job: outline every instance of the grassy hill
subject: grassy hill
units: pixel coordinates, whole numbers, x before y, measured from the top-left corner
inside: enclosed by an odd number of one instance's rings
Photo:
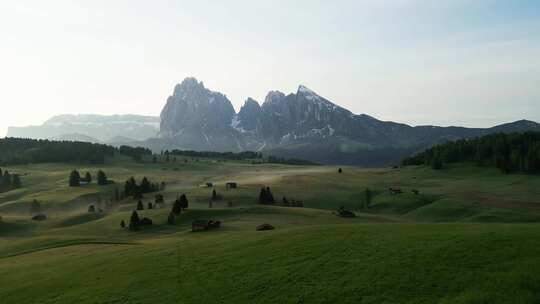
[[[104,165],[78,167],[74,164],[44,164],[7,167],[8,171],[22,174],[23,188],[0,194],[0,297],[2,303],[381,303],[537,303],[540,291],[540,177],[527,175],[503,175],[496,169],[477,168],[472,166],[452,166],[436,171],[423,167],[411,167],[395,169],[362,169],[344,166],[342,175],[334,167],[252,164],[248,161],[225,161],[211,158],[167,163],[135,163],[123,158],[109,159]],[[137,202],[129,198],[105,213],[87,213],[87,207],[99,199],[105,201],[131,176],[166,182],[164,209],[143,210],[139,215],[151,218],[155,224],[135,233],[119,227],[120,220],[127,221]],[[102,168],[116,184],[104,186],[88,185],[73,189],[66,185],[71,169],[93,173]],[[304,208],[259,205],[256,200],[261,186],[270,186],[277,200],[284,196],[304,201]],[[179,217],[175,225],[167,225],[166,221],[172,202],[179,193],[186,193],[190,202],[190,208]],[[197,233],[191,232],[191,220],[203,218],[222,220],[223,228]],[[33,199],[38,199],[49,218],[41,223],[30,220],[29,207]],[[354,210],[358,217],[349,219],[336,217],[332,212],[341,206]],[[208,205],[212,190],[203,185],[211,181],[224,200]],[[369,187],[375,195],[369,208],[365,208],[364,190]],[[268,222],[277,228],[271,231],[256,232],[255,226]],[[226,191],[224,184],[229,181],[238,182],[240,188]],[[400,188],[404,194],[390,194],[389,187]],[[143,203],[153,201],[153,195],[146,194]]]

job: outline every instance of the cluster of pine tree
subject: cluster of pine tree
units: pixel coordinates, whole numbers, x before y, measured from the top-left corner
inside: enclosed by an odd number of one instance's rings
[[[158,191],[162,189],[164,184],[162,184],[161,188],[159,183],[153,183],[149,181],[147,177],[143,177],[140,184],[138,184],[133,177],[132,177],[125,182],[124,190],[125,196],[132,196],[135,198],[141,198],[143,194],[148,193],[154,192]]]
[[[262,187],[260,192],[259,199],[259,203],[262,204],[274,204],[275,202],[274,197],[269,187]]]
[[[92,183],[92,177],[90,173],[86,172],[85,176],[81,177],[80,173],[76,170],[72,170],[70,174],[69,179],[69,186],[72,187],[77,187],[81,185],[81,182],[88,184]],[[105,173],[101,170],[100,169],[97,173],[97,184],[100,185],[105,185],[109,184],[109,181]]]
[[[261,153],[257,152],[246,151],[237,153],[231,152],[223,152],[203,151],[205,152],[186,150],[176,150],[169,151],[165,151],[160,154],[165,155],[180,155],[189,157],[212,158],[218,158],[230,160],[258,159],[260,159],[264,156]]]
[[[287,158],[271,156],[268,156],[266,162],[271,163],[281,164],[296,165],[317,165],[317,163],[305,160],[293,158]]]
[[[132,157],[135,161],[140,161],[144,155],[151,155],[152,153],[153,152],[149,149],[140,147],[132,147],[123,145],[118,149],[120,154]]]
[[[0,167],[0,193],[20,188],[22,185],[19,174],[11,174],[6,170],[5,169],[4,173]]]
[[[189,202],[186,195],[184,194],[181,195],[181,196],[176,199],[173,205],[172,210],[171,212],[175,215],[177,215],[181,214],[182,210],[184,210],[188,208]]]
[[[96,144],[84,142],[60,141],[41,140],[17,138],[2,138],[0,141],[0,165],[12,165],[34,163],[57,162],[74,162],[98,164],[104,163],[106,157],[111,157],[117,153],[124,154],[136,159],[140,159],[142,155],[151,154],[150,150],[143,148],[135,148],[123,146],[118,149],[112,146],[101,144]]]
[[[133,211],[130,220],[129,224],[128,229],[132,231],[138,231],[141,227],[146,226],[150,226],[154,223],[151,219],[144,217],[141,220],[140,218],[137,212],[138,211]],[[125,225],[125,224],[124,220],[122,220],[120,224],[123,229]]]
[[[472,139],[454,141],[439,145],[413,156],[403,160],[403,165],[430,165],[435,169],[439,169],[443,167],[444,163],[450,163],[473,162],[480,166],[489,166],[499,168],[505,173],[515,172],[534,173],[540,173],[540,132],[524,132],[526,133],[498,134],[494,134]]]

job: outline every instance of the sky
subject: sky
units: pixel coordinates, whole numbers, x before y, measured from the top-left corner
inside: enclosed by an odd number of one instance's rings
[[[39,125],[53,115],[71,113],[159,115],[175,84],[190,76],[202,80],[209,89],[224,93],[238,110],[248,96],[262,102],[268,91],[296,92],[298,85],[303,84],[324,97],[358,114],[365,113],[380,119],[416,125],[460,125],[474,127],[485,127],[521,119],[540,121],[540,1],[451,0],[295,1],[203,1],[130,0],[50,1],[1,0],[0,8],[0,136],[5,136],[8,126]]]

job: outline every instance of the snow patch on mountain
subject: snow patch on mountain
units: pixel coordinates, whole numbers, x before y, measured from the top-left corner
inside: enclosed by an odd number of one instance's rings
[[[244,129],[245,128],[240,127],[241,122],[238,116],[238,114],[235,114],[232,118],[230,125],[232,128],[240,132],[241,133],[248,133],[251,132]]]

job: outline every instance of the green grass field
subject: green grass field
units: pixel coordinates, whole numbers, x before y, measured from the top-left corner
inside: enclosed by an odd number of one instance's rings
[[[340,175],[336,167],[320,166],[253,165],[248,162],[218,161],[210,159],[164,164],[134,163],[124,159],[115,159],[102,166],[81,166],[74,164],[42,164],[8,167],[8,171],[22,174],[23,189],[0,193],[0,303],[472,303],[540,303],[540,176],[504,175],[494,169],[457,166],[438,171],[422,167],[391,169],[363,169],[346,166]],[[153,219],[154,225],[134,233],[119,227],[120,220],[127,221],[137,202],[129,198],[104,213],[87,213],[88,204],[96,204],[99,196],[105,203],[129,176],[167,182],[167,186],[163,193],[167,204],[164,209],[143,210],[140,215]],[[93,173],[102,168],[116,184],[106,186],[88,185],[72,189],[66,185],[71,169]],[[270,186],[278,202],[284,197],[304,201],[304,208],[259,205],[257,199],[261,186]],[[186,193],[190,203],[189,209],[179,217],[174,226],[165,222],[175,196]],[[193,219],[214,219],[223,221],[223,228],[199,233],[190,232]],[[30,202],[38,199],[49,218],[41,222],[31,221]],[[339,218],[332,212],[341,206],[356,211],[357,218]],[[203,185],[211,181],[224,200],[208,205],[212,190]],[[365,208],[364,190],[369,187],[375,194],[369,208]],[[271,223],[276,230],[257,232],[254,228],[261,223]],[[227,191],[224,184],[228,181],[238,182],[240,188]],[[389,193],[388,187],[400,187],[404,193],[395,195]],[[144,196],[143,203],[153,201],[153,194]]]

